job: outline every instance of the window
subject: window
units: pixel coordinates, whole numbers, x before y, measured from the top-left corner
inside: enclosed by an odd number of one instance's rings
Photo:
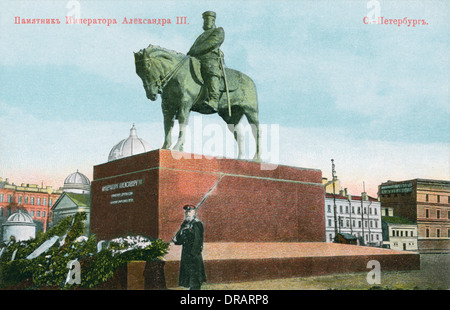
[[[52,204],[52,199],[50,197],[49,201],[49,205],[51,208]]]
[[[329,234],[329,238],[330,242],[334,240],[333,239],[332,234]]]
[[[377,209],[375,207],[374,212],[374,214],[377,215]]]
[[[358,221],[358,227],[361,228],[361,221]]]
[[[437,195],[437,202],[440,203],[440,195]]]
[[[425,217],[428,218],[429,218],[429,209],[426,209],[425,212],[426,213]]]
[[[410,234],[411,237],[413,237],[413,231],[411,231]]]
[[[35,216],[40,217],[41,216],[41,212],[39,211],[37,211],[37,215]]]
[[[9,194],[7,197],[8,197],[8,201],[6,202],[11,203],[12,201],[12,195]]]
[[[429,200],[429,196],[427,193],[425,198],[426,202],[430,201]]]
[[[352,207],[352,212],[354,215],[355,211],[355,210],[353,206]]]
[[[18,204],[22,204],[22,196],[19,196],[18,199]]]
[[[332,220],[330,219],[328,219],[328,226],[331,227],[332,225]]]
[[[35,212],[33,211],[31,211],[30,214],[33,218],[35,214]]]
[[[426,237],[429,237],[430,236],[429,232],[429,228],[426,228]]]
[[[3,202],[4,200],[4,194],[0,194],[0,202]],[[450,197],[449,196],[449,198],[450,198]],[[450,199],[449,200],[450,202]]]
[[[46,211],[42,211],[42,217],[45,217],[46,215]]]
[[[47,202],[47,199],[45,198],[43,198],[43,206],[46,206]]]
[[[403,237],[403,231],[400,231],[400,236]]]
[[[350,225],[350,221],[348,220],[346,220],[346,226],[349,227]]]
[[[440,211],[438,208],[437,212],[436,217],[437,215],[437,219],[440,219]]]
[[[25,203],[23,204],[28,204],[28,199],[29,201],[28,197],[25,197]]]
[[[340,213],[343,213],[343,209],[341,204],[339,207]]]
[[[327,212],[330,213],[331,213],[331,205],[328,205],[327,208]]]
[[[349,208],[347,205],[345,208],[345,212],[348,213],[349,213]]]
[[[396,233],[396,231],[394,230],[392,230],[392,236],[394,237]]]
[[[363,210],[364,214],[367,214],[367,208],[364,208]]]
[[[34,197],[31,197],[30,202],[31,205],[34,205],[35,204],[35,200]]]
[[[408,237],[408,231],[405,231],[405,237]]]
[[[450,196],[446,197],[448,198],[448,203],[450,203]]]
[[[359,208],[358,206],[357,213],[358,214],[360,214],[361,210],[360,206]]]
[[[440,228],[436,229],[436,235],[439,239],[440,235],[440,229],[438,229]]]

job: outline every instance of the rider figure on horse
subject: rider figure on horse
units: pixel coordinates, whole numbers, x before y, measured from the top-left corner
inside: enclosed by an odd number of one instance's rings
[[[207,11],[202,14],[204,20],[203,27],[204,32],[198,37],[190,49],[187,55],[197,58],[201,64],[201,72],[206,88],[208,91],[208,97],[204,102],[217,110],[218,106],[220,91],[220,79],[222,75],[220,66],[223,55],[222,51],[219,49],[225,38],[224,28],[215,26],[216,13],[211,11]]]

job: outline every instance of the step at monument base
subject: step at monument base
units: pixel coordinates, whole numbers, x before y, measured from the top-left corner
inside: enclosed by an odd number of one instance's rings
[[[372,269],[367,267],[368,262],[375,259],[380,263],[381,271],[420,270],[420,257],[417,253],[361,246],[320,242],[305,242],[299,243],[277,242],[245,243],[205,243],[203,253],[204,264],[207,276],[207,283],[221,283],[242,282],[274,279],[315,276],[345,273],[368,272]],[[178,280],[181,252],[181,246],[172,245],[169,252],[166,256],[164,270],[166,285],[169,288],[178,286]]]

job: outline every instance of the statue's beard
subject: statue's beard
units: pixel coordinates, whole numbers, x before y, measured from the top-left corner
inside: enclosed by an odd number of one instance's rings
[[[211,29],[215,27],[215,25],[213,24],[204,24],[203,26],[203,30],[206,31]]]

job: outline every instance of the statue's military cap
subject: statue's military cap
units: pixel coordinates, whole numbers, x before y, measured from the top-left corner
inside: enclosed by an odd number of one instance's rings
[[[212,11],[207,11],[203,13],[202,16],[204,18],[207,16],[211,16],[215,18],[216,18],[216,13]]]

